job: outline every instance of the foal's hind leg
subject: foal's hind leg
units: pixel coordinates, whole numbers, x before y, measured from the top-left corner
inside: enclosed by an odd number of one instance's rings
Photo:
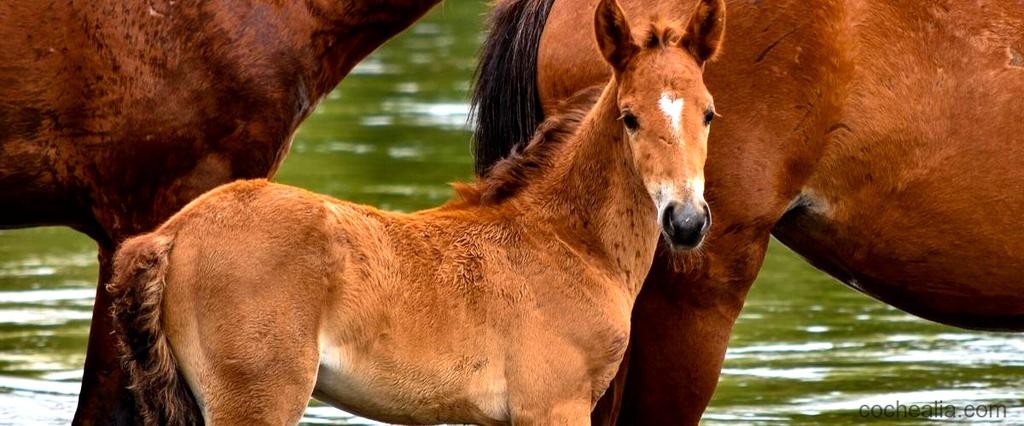
[[[316,374],[319,361],[315,351],[299,350],[292,348],[259,348],[265,351],[274,351],[271,356],[257,356],[257,360],[243,357],[218,361],[212,370],[212,379],[202,385],[207,425],[294,425],[300,420],[312,393],[316,380]]]
[[[174,335],[169,334],[178,363],[203,409],[207,425],[294,425],[299,421],[315,386],[319,362],[318,338],[314,318],[309,315],[294,315],[292,303],[273,303],[253,297],[261,302],[231,309],[226,307],[207,314],[193,315],[202,304],[197,303],[179,304],[179,316],[165,315],[166,323],[181,326],[169,328]],[[186,319],[197,316],[205,320],[200,325]]]

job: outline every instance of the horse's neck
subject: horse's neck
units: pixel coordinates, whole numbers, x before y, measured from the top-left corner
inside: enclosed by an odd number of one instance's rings
[[[294,1],[275,6],[271,16],[260,18],[266,21],[253,24],[264,26],[263,31],[269,34],[269,40],[259,47],[267,51],[251,55],[256,62],[248,66],[247,71],[272,67],[293,67],[303,78],[303,95],[315,101],[329,93],[363,59],[387,40],[407,28],[441,0],[327,0],[323,1]],[[252,10],[262,10],[268,6],[264,0],[248,0],[250,6],[222,19],[235,20]],[[211,23],[211,27],[224,26],[224,23]],[[274,63],[265,63],[267,57],[274,58]],[[254,46],[228,46],[250,49]],[[288,59],[281,62],[278,58]]]
[[[323,3],[330,10],[329,15],[328,26],[320,29],[325,37],[326,49],[322,57],[321,72],[316,81],[318,88],[325,94],[334,88],[351,70],[355,65],[387,40],[411,25],[441,0],[334,0]]]
[[[607,259],[610,266],[627,278],[634,294],[647,273],[659,236],[654,205],[635,169],[632,151],[621,124],[616,99],[616,84],[612,82],[564,148],[551,170],[543,174],[535,188],[534,201],[544,206],[545,221],[553,225],[560,237],[580,252]]]

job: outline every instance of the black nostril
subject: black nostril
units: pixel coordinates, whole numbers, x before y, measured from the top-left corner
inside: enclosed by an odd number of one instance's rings
[[[677,215],[676,212],[680,206],[680,203],[671,200],[666,206],[662,214],[661,219],[663,229],[668,235],[672,235],[676,231],[675,219]]]

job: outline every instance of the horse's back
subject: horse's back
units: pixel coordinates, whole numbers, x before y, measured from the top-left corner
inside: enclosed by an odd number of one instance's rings
[[[191,202],[159,228],[156,232],[172,236],[178,251],[186,244],[192,244],[209,252],[198,254],[198,258],[233,259],[238,259],[237,265],[252,264],[260,268],[277,266],[298,260],[308,260],[301,257],[311,250],[323,250],[329,240],[328,236],[331,232],[330,209],[331,199],[299,188],[256,179],[252,180],[241,180],[215,188]]]
[[[315,293],[326,284],[325,275],[331,260],[326,254],[329,244],[328,210],[323,197],[301,189],[259,180],[239,181],[216,188],[193,201],[153,233],[173,241],[170,259],[168,291],[175,291],[182,298],[193,302],[228,303],[221,307],[247,315],[247,304],[254,303],[251,312],[260,311],[259,303],[276,293],[281,296],[290,293]]]

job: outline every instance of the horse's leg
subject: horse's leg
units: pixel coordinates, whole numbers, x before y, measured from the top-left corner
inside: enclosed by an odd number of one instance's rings
[[[618,424],[697,424],[715,390],[733,326],[741,310],[748,290],[757,275],[767,247],[768,229],[759,229],[755,234],[731,237],[721,236],[709,241],[705,257],[696,265],[682,265],[682,271],[677,268],[682,259],[670,259],[673,255],[663,252],[659,254],[634,307],[628,374],[625,379],[625,390],[616,392],[609,390],[606,395],[624,394]],[[612,403],[609,398],[603,398],[601,405]],[[696,273],[685,274],[686,268],[692,268]],[[623,386],[620,379],[614,386]]]
[[[593,425],[599,425],[608,426],[614,424],[621,410],[621,406],[630,360],[630,349],[628,346],[615,376],[591,413],[591,421]]]
[[[118,353],[111,333],[110,300],[104,286],[111,276],[111,260],[115,246],[113,240],[92,215],[89,208],[81,203],[83,197],[73,192],[76,187],[62,182],[55,172],[64,169],[67,160],[54,154],[62,152],[44,141],[25,138],[9,141],[0,148],[0,206],[0,229],[50,225],[65,225],[85,233],[96,241],[99,247],[99,285],[94,306],[87,355],[78,407],[73,424],[136,424],[134,400],[125,387],[127,383],[118,361]]]
[[[585,426],[591,424],[590,419],[591,405],[589,397],[582,397],[576,399],[555,403],[541,410],[521,410],[518,412],[513,412],[511,416],[511,423],[517,425],[531,426],[535,425],[540,426],[554,425],[557,426]]]
[[[169,284],[165,294],[164,327],[174,348],[179,369],[196,382],[190,384],[197,399],[202,405],[206,422],[211,426],[228,425],[294,425],[299,421],[315,389],[320,361],[318,334],[320,308],[314,308],[325,294],[310,287],[309,282],[287,281],[293,271],[283,271],[279,277],[271,277],[270,268],[257,268],[259,279],[255,280],[227,276],[215,272],[205,277],[208,284],[235,278],[239,284],[226,284],[223,292],[203,292],[195,271],[178,272],[178,280]],[[282,286],[270,297],[258,296],[256,290],[276,283],[277,278],[292,286]],[[198,243],[178,239],[179,249]],[[247,300],[240,305],[222,305],[233,300]],[[190,258],[192,253],[177,253],[182,258]],[[224,306],[213,310],[208,306]]]
[[[72,424],[79,425],[108,424],[128,425],[139,423],[138,411],[131,393],[127,388],[128,379],[119,362],[119,354],[112,331],[112,318],[110,314],[111,299],[104,285],[110,280],[112,272],[112,260],[114,248],[101,244],[99,252],[99,282],[95,300],[80,394],[76,413]]]
[[[266,362],[250,362],[248,357],[245,362],[219,362],[212,366],[212,378],[201,386],[210,391],[204,396],[206,421],[209,426],[234,425],[246,426],[255,425],[293,425],[299,422],[311,396],[316,382],[318,359],[312,350],[313,356],[287,348],[272,348],[262,347],[261,350],[278,352],[272,357],[262,357]]]

